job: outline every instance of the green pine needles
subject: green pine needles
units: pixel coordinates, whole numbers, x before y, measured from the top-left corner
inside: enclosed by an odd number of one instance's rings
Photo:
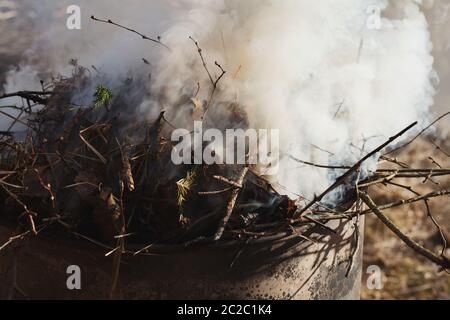
[[[94,104],[94,108],[107,107],[108,107],[109,104],[113,97],[113,95],[111,91],[105,87],[101,85],[97,85],[94,95],[94,99],[93,104]]]

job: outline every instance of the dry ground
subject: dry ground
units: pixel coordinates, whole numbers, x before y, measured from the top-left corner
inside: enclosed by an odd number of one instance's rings
[[[369,265],[378,265],[382,271],[383,290],[368,290],[366,284],[366,279],[363,279],[362,299],[450,299],[450,275],[444,272],[440,272],[438,267],[420,257],[413,251],[407,247],[387,229],[374,215],[369,215],[366,221],[364,257],[365,271]],[[436,252],[440,252],[443,246],[438,233],[427,214],[425,206],[423,202],[410,206],[385,211],[401,229],[415,240]],[[427,137],[418,141],[408,148],[398,159],[418,168],[430,168],[437,167],[433,160],[446,169],[450,166],[450,141],[440,141],[444,152],[437,150],[429,141]],[[447,232],[446,237],[449,242],[450,220],[450,196],[435,199],[430,202],[431,212],[439,223]],[[378,203],[392,202],[401,198],[410,198],[414,196],[409,191],[392,187],[387,187],[383,189],[373,189],[372,193]],[[440,186],[436,185],[431,182],[423,183],[423,180],[413,181],[400,181],[403,183],[412,185],[416,191],[426,193],[442,188],[447,190],[450,186],[450,177],[436,179]],[[447,249],[447,256],[450,256],[450,249]]]

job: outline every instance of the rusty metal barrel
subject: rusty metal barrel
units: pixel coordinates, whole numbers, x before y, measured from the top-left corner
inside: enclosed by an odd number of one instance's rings
[[[362,237],[357,237],[354,222],[336,222],[330,225],[337,233],[332,233],[320,227],[301,237],[294,234],[269,237],[253,241],[221,243],[216,245],[184,247],[170,246],[156,246],[148,253],[138,255],[124,254],[121,262],[118,287],[120,292],[119,298],[128,299],[359,299],[362,257]],[[112,256],[104,257],[109,250],[82,240],[63,240],[42,236],[30,237],[11,243],[0,252],[0,299],[103,299],[111,297],[112,275]],[[80,266],[81,290],[69,290],[67,286],[67,268],[72,265]],[[11,235],[11,230],[0,226],[0,243],[5,243]],[[363,227],[361,222],[359,226],[361,233]],[[309,236],[315,241],[308,240]]]

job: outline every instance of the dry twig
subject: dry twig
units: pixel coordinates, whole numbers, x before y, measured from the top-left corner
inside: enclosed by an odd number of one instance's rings
[[[91,17],[92,20],[96,21],[113,25],[126,30],[130,32],[134,33],[142,37],[142,39],[150,41],[160,45],[170,51],[172,49],[160,41],[160,37],[157,37],[157,39],[149,37],[135,30],[119,24],[115,22],[114,23],[111,19],[105,20],[97,18],[93,15]]]
[[[369,153],[360,160],[347,171],[342,175],[328,188],[321,194],[317,196],[302,209],[295,214],[295,218],[301,216],[316,203],[321,201],[324,197],[339,186],[343,184],[347,179],[349,177],[355,172],[360,169],[360,166],[367,160],[379,152],[417,125],[417,122],[415,122],[394,136],[390,138],[384,143],[371,152]]]
[[[384,215],[380,209],[373,201],[368,194],[360,191],[359,195],[364,202],[377,217],[397,236],[407,245],[412,249],[424,257],[445,269],[446,270],[450,270],[450,261],[447,257],[439,256],[427,249],[422,246],[410,238],[401,231],[388,217]]]
[[[237,187],[234,187],[231,193],[230,198],[227,205],[227,209],[224,216],[223,217],[220,222],[219,227],[213,238],[216,242],[217,241],[221,239],[226,226],[230,218],[234,208],[237,199],[241,189]],[[238,180],[235,184],[241,186],[243,183],[249,169],[250,168],[246,167],[241,170]]]

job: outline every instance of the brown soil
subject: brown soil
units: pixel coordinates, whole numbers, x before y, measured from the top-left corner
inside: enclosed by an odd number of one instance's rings
[[[365,284],[367,275],[363,279],[362,299],[450,299],[450,277],[446,272],[441,272],[437,266],[417,256],[415,252],[407,247],[374,216],[370,215],[366,220],[364,259],[364,271],[371,265],[378,265],[383,273],[383,290],[369,290]],[[418,242],[437,252],[441,252],[443,245],[438,233],[427,214],[424,202],[409,206],[385,211],[401,229]],[[433,146],[427,139],[422,139],[409,148],[408,152],[403,152],[399,159],[416,167],[437,167],[429,157],[431,157],[443,167],[448,167],[450,163],[450,158]],[[450,246],[450,198],[447,196],[430,201],[431,211],[436,219],[446,232],[446,237]],[[393,190],[390,194],[384,190],[375,188],[372,191],[377,203],[391,202],[395,199],[411,197],[411,193],[406,190],[389,187]],[[423,183],[419,181],[414,184],[415,191],[428,193],[437,186],[431,182]],[[446,189],[450,188],[450,181],[449,176],[434,180],[441,184],[441,188]],[[441,141],[446,150],[450,152],[450,141]],[[450,249],[447,249],[447,256],[450,256]]]

